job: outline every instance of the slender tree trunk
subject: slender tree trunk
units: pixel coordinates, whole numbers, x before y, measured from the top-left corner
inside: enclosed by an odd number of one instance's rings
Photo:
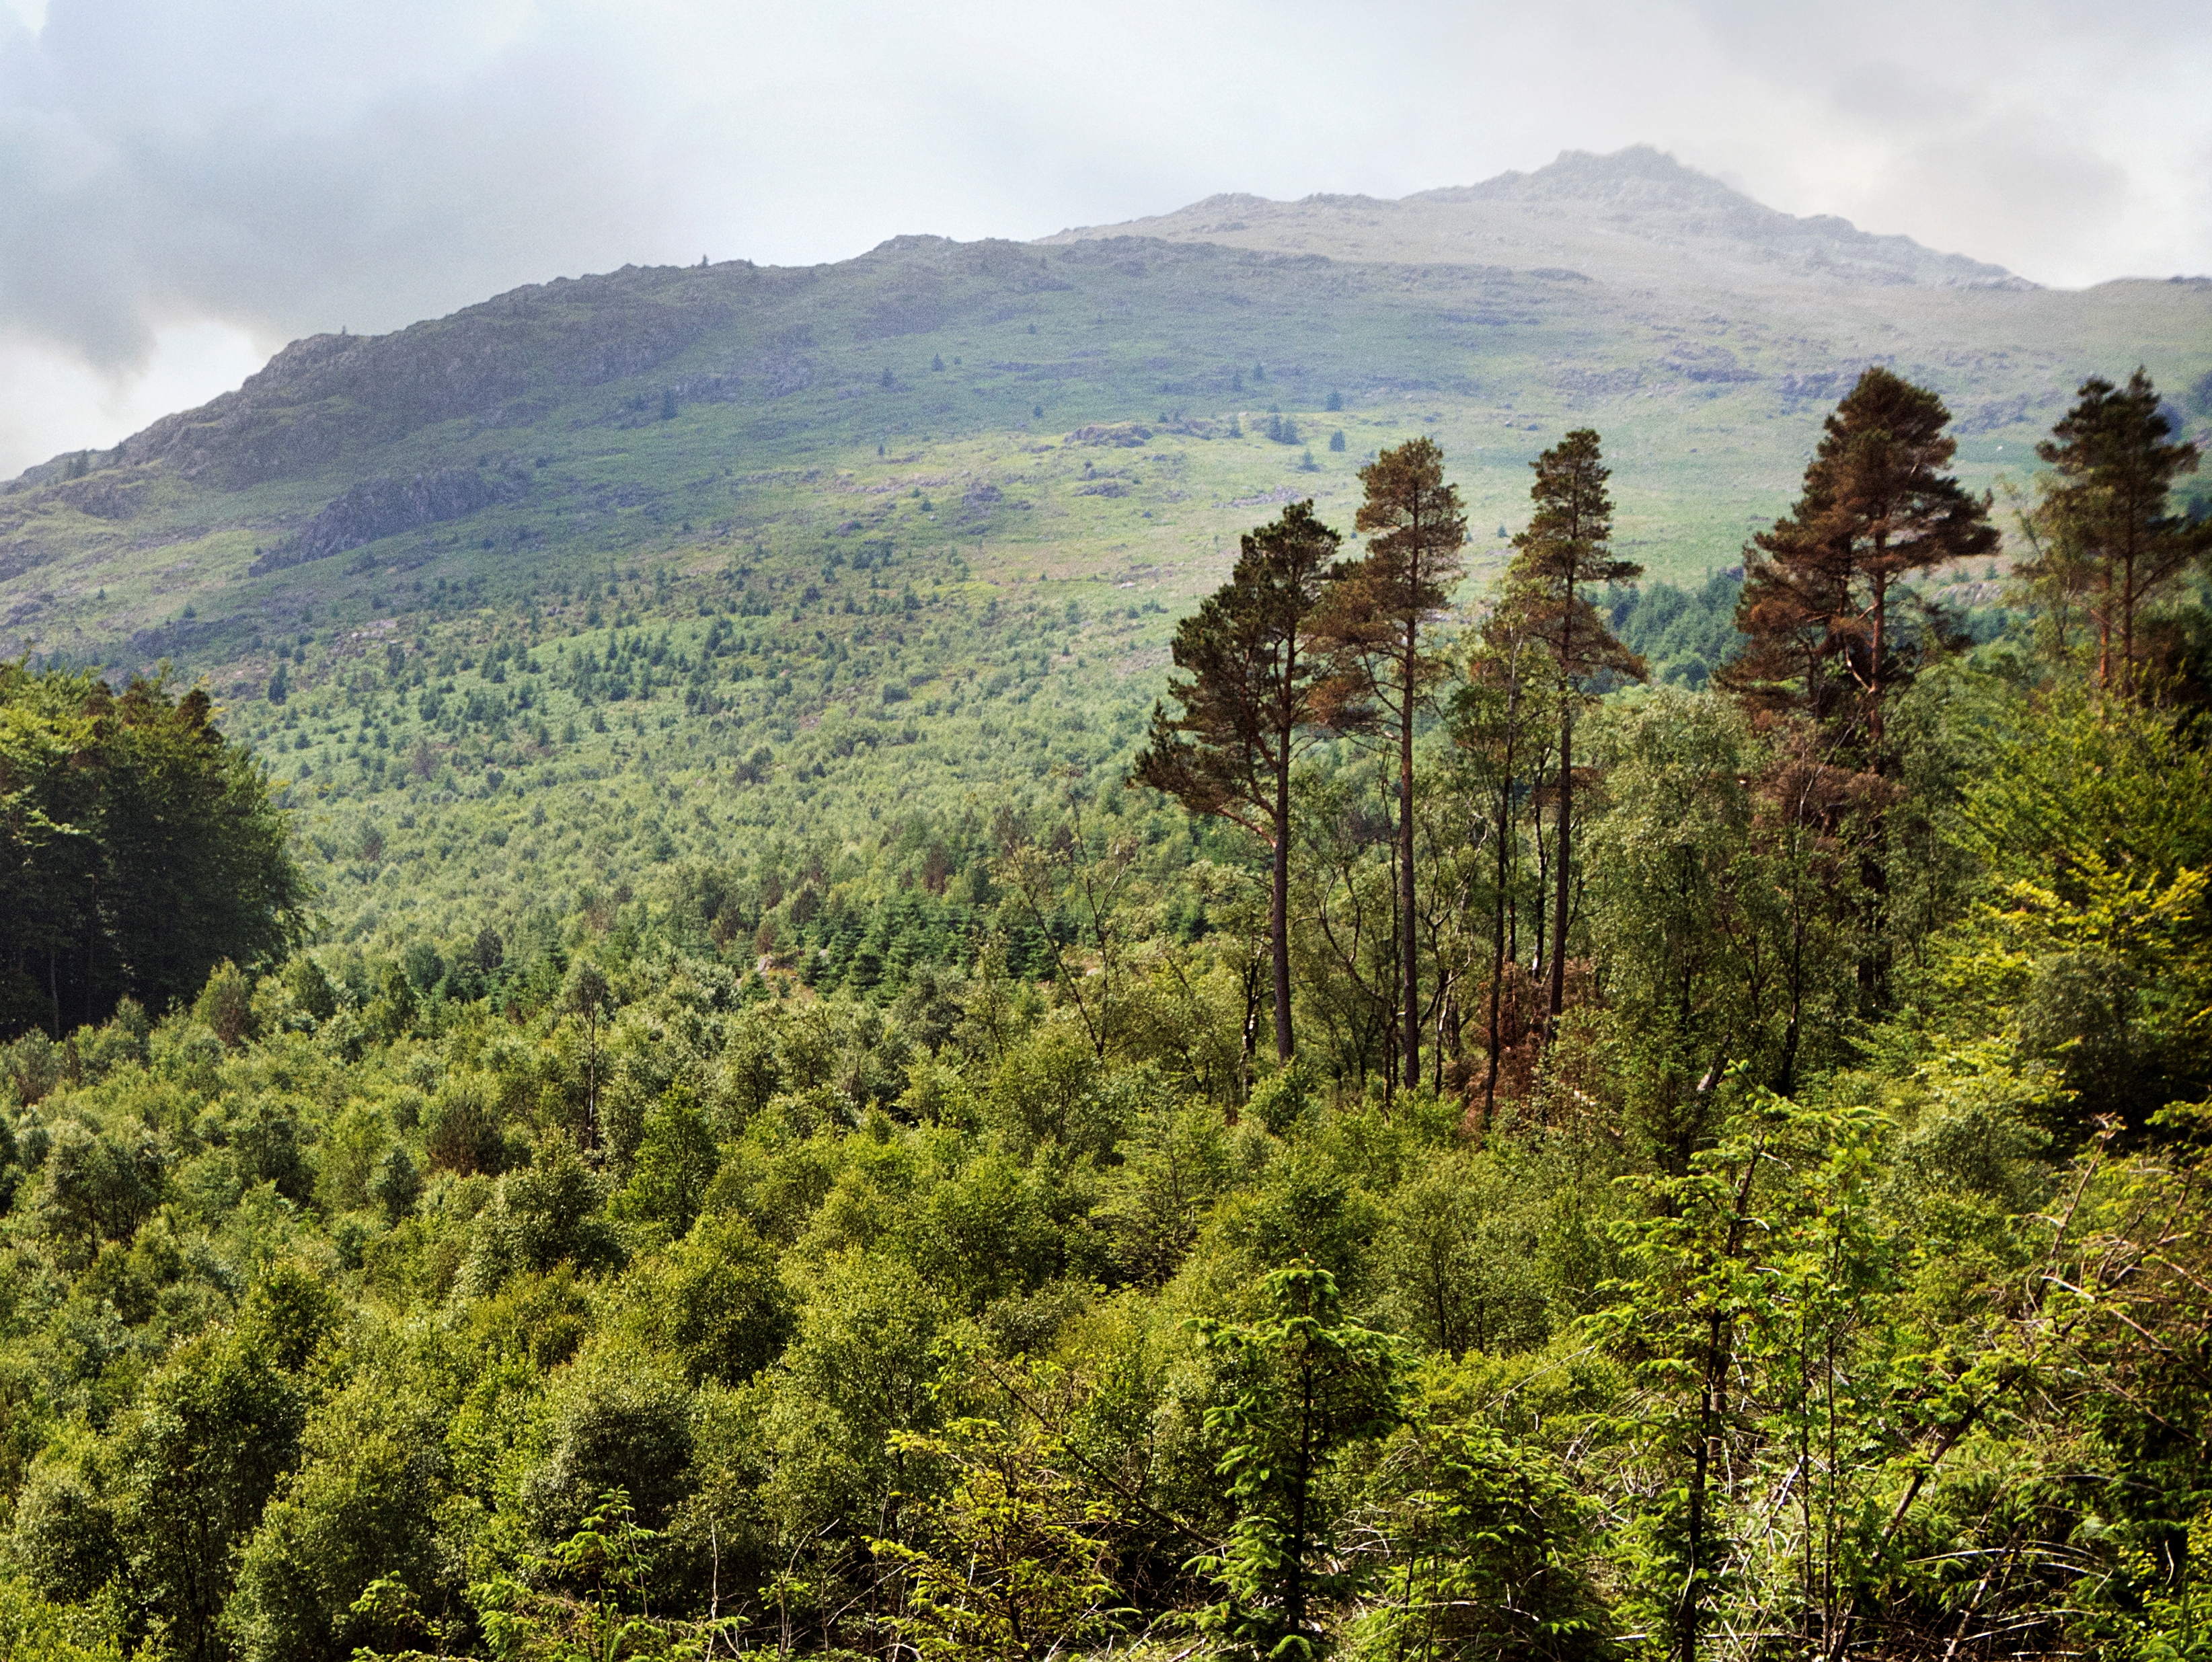
[[[1706,1354],[1703,1368],[1697,1442],[1692,1453],[1692,1475],[1687,1499],[1686,1568],[1680,1597],[1677,1637],[1678,1662],[1697,1662],[1698,1638],[1703,1621],[1707,1553],[1706,1502],[1715,1446],[1721,1435],[1725,1417],[1727,1383],[1733,1336],[1728,1314],[1717,1305],[1709,1315]],[[1764,1148],[1763,1136],[1754,1141],[1735,1198],[1735,1207],[1723,1251],[1727,1259],[1732,1260],[1741,1250],[1751,1195]]]
[[[2103,606],[2095,612],[2099,637],[2098,682],[2100,691],[2109,689],[2113,601],[2113,587],[2111,566],[2108,561],[2100,563],[2100,583],[2103,594]]]
[[[1869,1011],[1886,1008],[1890,956],[1886,934],[1887,807],[1877,795],[1870,812],[1869,845],[1860,851],[1861,881],[1867,895],[1866,913],[1868,940],[1859,973],[1863,993]],[[1869,770],[1879,780],[1888,776],[1884,706],[1887,576],[1878,569],[1873,579],[1874,654],[1868,674],[1870,691]],[[1887,551],[1884,539],[1877,536],[1875,548],[1878,558]]]
[[[1556,893],[1554,897],[1547,1038],[1563,1011],[1567,933],[1570,914],[1570,857],[1572,807],[1572,703],[1570,698],[1562,707],[1557,825]]]
[[[1874,629],[1872,658],[1869,669],[1869,725],[1871,770],[1878,777],[1886,775],[1884,712],[1883,708],[1885,655],[1887,639],[1887,577],[1878,570],[1873,580],[1874,594],[1873,616]],[[1884,549],[1877,539],[1876,553],[1879,558]]]
[[[1279,1062],[1288,1062],[1294,1054],[1287,916],[1291,807],[1287,747],[1277,771],[1273,819],[1273,841],[1270,909],[1270,922],[1274,1035]]]
[[[1486,1134],[1491,1128],[1491,1115],[1498,1105],[1498,1050],[1503,1035],[1498,1028],[1498,1008],[1504,995],[1507,957],[1512,948],[1506,933],[1506,886],[1510,880],[1509,846],[1513,832],[1513,751],[1520,714],[1520,687],[1506,695],[1506,764],[1504,776],[1498,783],[1498,888],[1491,898],[1491,1066],[1482,1085],[1482,1128]]]
[[[1566,584],[1566,610],[1563,619],[1559,654],[1561,711],[1556,864],[1549,990],[1543,1035],[1548,1044],[1564,1008],[1565,952],[1570,911],[1571,846],[1572,823],[1572,726],[1574,705],[1573,669],[1576,661],[1572,638],[1577,585],[1571,575]]]
[[[1488,1062],[1484,1096],[1484,1129],[1486,1133],[1494,1109],[1495,1093],[1500,1069],[1502,979],[1509,950],[1508,925],[1509,841],[1513,756],[1510,726],[1504,778],[1500,789],[1497,824],[1496,874],[1493,913],[1493,939],[1488,1018]],[[1509,723],[1514,713],[1509,705]]]
[[[2136,593],[2134,554],[2131,548],[2124,557],[2123,564],[2121,672],[2124,677],[2132,677],[2135,662],[2133,642],[2133,624],[2137,597]]]
[[[1417,622],[1407,618],[1401,693],[1399,808],[1399,917],[1402,1021],[1401,1044],[1403,1054],[1401,1076],[1410,1089],[1419,1084],[1419,1019],[1417,971],[1413,767],[1417,667]]]
[[[1301,1366],[1300,1436],[1295,1470],[1285,1609],[1292,1637],[1304,1637],[1306,1626],[1307,1587],[1304,1558],[1308,1547],[1308,1508],[1316,1462],[1315,1444],[1316,1420],[1314,1367],[1310,1351]]]
[[[1698,1662],[1699,1631],[1702,1622],[1706,1495],[1712,1449],[1722,1406],[1723,1353],[1726,1329],[1724,1316],[1717,1309],[1709,1318],[1708,1349],[1687,1502],[1686,1543],[1687,1564],[1681,1591],[1678,1632],[1679,1662]]]

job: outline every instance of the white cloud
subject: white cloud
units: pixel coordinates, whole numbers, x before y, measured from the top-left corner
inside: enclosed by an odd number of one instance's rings
[[[274,348],[270,339],[221,322],[202,320],[159,328],[154,332],[142,371],[105,374],[88,369],[82,356],[51,342],[16,334],[0,334],[0,381],[9,395],[0,402],[0,454],[44,460],[63,447],[104,448],[172,411],[189,406],[236,384],[260,368]],[[57,444],[56,435],[71,435],[66,444]]]
[[[0,472],[65,447],[111,442],[144,411],[198,400],[236,381],[230,356],[186,342],[251,341],[257,350],[319,328],[387,329],[552,274],[710,255],[789,262],[842,258],[900,231],[1024,236],[1164,210],[1217,190],[1394,194],[1541,165],[1559,149],[1655,143],[1791,212],[1832,212],[2060,283],[2212,267],[2212,35],[2142,0],[1778,7],[1767,0],[1574,0],[1551,5],[1133,1],[1045,8],[989,0],[919,8],[848,0],[805,6],[687,0],[216,0],[188,9],[150,0],[0,0],[0,360],[15,397],[0,433]]]

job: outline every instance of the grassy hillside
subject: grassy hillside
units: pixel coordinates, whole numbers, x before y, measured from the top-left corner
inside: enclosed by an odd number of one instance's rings
[[[764,1656],[835,1662],[1455,1662],[2199,1656],[2212,1495],[2212,618],[2200,571],[2133,619],[2142,679],[2085,646],[2074,575],[2048,615],[2002,620],[1992,558],[1932,581],[1981,611],[1979,649],[1954,652],[1899,605],[1882,676],[1745,698],[1711,682],[1735,648],[1741,540],[1792,496],[1822,416],[1860,362],[1888,356],[1953,399],[1977,483],[2024,451],[2076,371],[2146,362],[2185,401],[2203,376],[2205,290],[2179,284],[2046,295],[1958,259],[1776,215],[1638,155],[1394,204],[1201,204],[1201,222],[1023,246],[905,240],[835,268],[631,271],[525,290],[387,338],[299,342],[236,394],[28,475],[0,501],[7,605],[46,664],[0,669],[0,1654],[25,1662],[348,1662]],[[1261,844],[1120,782],[1163,678],[1169,631],[1247,528],[1301,495],[1344,525],[1364,455],[1416,431],[1443,440],[1479,532],[1463,623],[1524,511],[1526,459],[1583,421],[1605,432],[1623,546],[1666,579],[1590,596],[1655,673],[1570,715],[1534,604],[1483,614],[1398,782],[1356,736],[1319,734],[1291,781],[1279,1012]],[[202,688],[100,682],[166,658]],[[1436,254],[1490,224],[1488,265]],[[1536,259],[1549,227],[1595,270]]]
[[[1037,246],[904,238],[830,267],[640,269],[528,288],[389,336],[299,341],[240,390],[100,453],[74,453],[26,473],[0,501],[0,618],[41,658],[205,678],[234,730],[295,782],[331,919],[341,933],[498,916],[622,885],[629,862],[749,851],[764,831],[837,848],[916,818],[946,823],[1124,752],[1159,684],[1170,622],[1224,572],[1238,533],[1303,495],[1347,529],[1363,459],[1417,432],[1444,445],[1477,529],[1468,608],[1526,513],[1526,463],[1568,426],[1595,424],[1614,468],[1623,552],[1694,588],[1789,500],[1822,415],[1862,362],[1884,358],[1942,390],[1961,420],[1961,472],[1978,485],[2014,471],[2081,374],[2148,362],[2164,386],[2185,389],[2212,367],[2212,289],[2142,283],[2057,295],[1911,245],[1774,214],[1645,152],[1401,202],[1208,203],[1128,234],[1073,232]]]

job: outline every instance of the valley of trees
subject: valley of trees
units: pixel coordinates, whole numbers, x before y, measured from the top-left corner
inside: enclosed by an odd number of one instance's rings
[[[1229,581],[1181,624],[1150,731],[1024,794],[916,804],[870,848],[767,832],[709,861],[641,855],[621,893],[388,941],[321,917],[269,777],[197,690],[15,664],[0,678],[0,1653],[40,1662],[776,1657],[1030,1662],[1078,1654],[1276,1661],[2212,1655],[2212,524],[2172,494],[2195,466],[2145,377],[2084,384],[2016,517],[1954,481],[1949,414],[1932,392],[1872,368],[1826,418],[1796,502],[1702,591],[1636,589],[1598,432],[1570,431],[1539,459],[1510,566],[1459,628],[1468,506],[1427,439],[1380,453],[1351,527],[1295,502],[1246,536]],[[1974,629],[1933,596],[2012,535],[2007,618]],[[659,648],[569,667],[575,682],[654,676]],[[761,612],[708,624],[700,668]]]

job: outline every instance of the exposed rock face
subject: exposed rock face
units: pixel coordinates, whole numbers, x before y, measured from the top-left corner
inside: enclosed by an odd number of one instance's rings
[[[143,477],[119,478],[110,476],[97,475],[64,484],[55,493],[58,498],[90,517],[118,521],[132,518],[143,504],[149,482]]]
[[[486,475],[471,469],[441,469],[404,480],[379,476],[356,484],[320,511],[300,533],[255,561],[248,571],[258,575],[334,555],[396,533],[461,517],[520,495],[526,487],[523,478],[509,474]]]

